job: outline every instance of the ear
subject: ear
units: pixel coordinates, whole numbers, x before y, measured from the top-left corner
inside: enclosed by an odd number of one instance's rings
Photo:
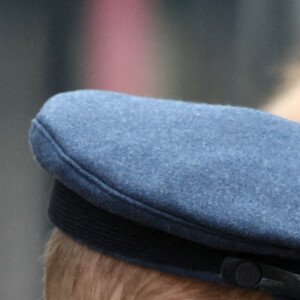
[[[285,118],[296,122],[300,122],[300,58],[299,54],[295,55],[292,55],[292,59],[288,62],[285,65],[279,72],[280,81],[277,88],[274,91],[268,100],[266,105],[264,105],[261,109],[268,112]]]
[[[267,112],[283,117],[292,121],[299,122],[300,124],[300,79],[295,85],[283,91],[270,100],[268,104],[260,108]]]
[[[300,123],[300,80],[298,78],[287,84],[281,89],[268,101],[267,105],[259,108],[262,110],[278,116]]]

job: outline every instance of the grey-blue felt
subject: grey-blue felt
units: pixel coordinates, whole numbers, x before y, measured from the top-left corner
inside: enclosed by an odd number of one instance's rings
[[[300,171],[300,124],[254,109],[239,107],[190,103],[181,101],[140,97],[112,92],[92,90],[79,90],[55,95],[47,101],[32,122],[30,130],[30,144],[35,157],[41,166],[66,185],[94,204],[108,211],[145,225],[218,249],[299,259],[300,255]]]

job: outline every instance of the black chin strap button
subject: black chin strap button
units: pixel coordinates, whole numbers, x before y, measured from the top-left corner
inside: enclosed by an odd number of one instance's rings
[[[257,262],[250,260],[232,257],[226,257],[221,266],[220,274],[225,283],[235,286],[257,290],[273,295],[294,297],[295,299],[299,299],[300,291],[300,269],[298,273],[293,273],[287,270],[272,265],[268,265],[261,262]],[[292,298],[281,298],[284,299],[294,299]]]
[[[237,283],[241,286],[246,287],[251,287],[255,285],[260,281],[262,277],[261,272],[257,264],[256,264],[252,262],[243,262],[237,266],[235,273],[235,279]]]
[[[256,262],[238,258],[231,257],[227,257],[223,262],[221,270],[221,275],[224,280],[228,283],[240,286],[246,288],[253,288],[262,280],[263,276],[260,266]]]

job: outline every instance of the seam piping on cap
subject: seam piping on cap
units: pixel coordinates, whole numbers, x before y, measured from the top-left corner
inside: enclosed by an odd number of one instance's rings
[[[241,237],[234,237],[227,233],[222,233],[224,236],[201,224],[197,224],[193,222],[188,221],[181,217],[173,215],[169,213],[164,212],[156,208],[144,203],[125,194],[120,192],[103,182],[103,180],[97,177],[93,174],[86,170],[77,162],[74,159],[67,155],[60,145],[57,142],[43,123],[38,119],[36,118],[32,120],[32,123],[49,142],[55,148],[58,155],[63,161],[72,167],[74,171],[84,177],[86,180],[95,185],[102,191],[118,199],[128,201],[130,205],[134,205],[140,209],[143,209],[150,213],[165,219],[178,222],[182,225],[188,227],[192,229],[199,229],[206,234],[207,234],[219,239],[219,243],[221,240],[225,240],[226,242],[231,241],[237,242],[241,244],[258,245],[265,247],[268,246],[285,251],[289,250],[291,251],[295,251],[295,249],[283,246],[275,245],[271,243],[262,243],[261,241],[253,240],[254,239],[245,240]]]

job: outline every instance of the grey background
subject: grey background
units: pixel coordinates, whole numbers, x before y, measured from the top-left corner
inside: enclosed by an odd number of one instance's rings
[[[31,120],[36,114],[44,101],[55,93],[81,88],[82,66],[79,38],[81,33],[82,12],[85,4],[81,1],[15,1],[1,0],[0,5],[0,165],[0,300],[23,300],[42,299],[42,276],[41,255],[51,227],[46,213],[52,180],[34,161],[28,143],[28,132]],[[167,77],[164,93],[157,96],[189,100],[256,107],[264,103],[280,81],[278,74],[272,70],[284,65],[298,46],[300,23],[300,0],[253,0],[249,1],[227,0],[184,1],[164,0],[159,2],[155,8],[159,17],[161,47],[160,54],[168,67],[160,72]],[[206,47],[199,47],[205,43]]]

